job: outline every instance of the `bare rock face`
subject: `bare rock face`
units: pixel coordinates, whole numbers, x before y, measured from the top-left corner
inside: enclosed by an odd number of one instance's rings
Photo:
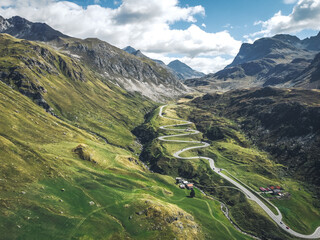
[[[45,42],[54,47],[59,49],[77,61],[81,61],[85,64],[96,70],[100,74],[104,76],[106,80],[110,81],[128,91],[133,92],[138,92],[154,100],[159,101],[177,96],[187,92],[188,88],[183,85],[171,71],[143,55],[140,51],[136,51],[136,56],[125,52],[101,40],[92,38],[83,40],[69,37],[43,23],[34,23],[18,16],[6,19],[0,16],[0,33],[7,33],[17,38]],[[64,73],[68,76],[78,78],[83,81],[83,76],[76,74],[82,71],[72,72],[68,72],[68,68]],[[64,69],[63,61],[60,68]]]
[[[231,64],[224,69],[216,73],[208,75],[199,79],[186,80],[185,85],[198,87],[204,86],[211,89],[225,91],[233,89],[244,88],[268,86],[287,87],[293,87],[297,86],[307,88],[319,88],[318,80],[314,80],[316,77],[311,77],[312,73],[316,70],[315,57],[320,49],[320,34],[314,37],[302,40],[294,36],[282,34],[269,38],[263,38],[256,41],[252,44],[244,43],[241,47],[239,52]],[[316,72],[313,76],[317,76]]]
[[[204,76],[205,74],[201,72],[195,70],[190,67],[184,63],[178,60],[174,60],[168,64],[168,67],[172,69],[180,78],[184,80],[184,79],[199,78]]]
[[[315,185],[315,189],[320,194],[320,171],[319,156],[320,152],[319,148],[320,140],[320,92],[316,90],[292,89],[281,89],[269,87],[262,88],[235,90],[222,94],[208,94],[192,101],[196,106],[222,115],[238,122],[239,126],[254,143],[274,157],[274,160],[286,166],[286,173],[291,175],[296,178]]]
[[[4,18],[0,16],[0,33],[6,33],[18,38],[30,40],[43,41],[50,41],[59,37],[67,37],[69,36],[63,34],[60,32],[55,30],[46,24],[44,23],[33,23],[25,19],[18,16],[13,17],[8,19],[4,19]]]
[[[126,90],[135,92],[136,91],[154,100],[161,100],[167,97],[173,97],[181,94],[187,91],[186,87],[169,71],[153,61],[147,58],[141,58],[125,52],[109,44],[98,39],[90,39],[80,40],[79,39],[72,41],[68,40],[62,44],[58,44],[65,50],[77,55],[81,56],[81,59],[90,65],[107,78]]]
[[[153,199],[142,199],[137,205],[137,210],[134,217],[132,215],[130,219],[141,222],[148,222],[148,230],[160,231],[169,234],[177,239],[202,239],[202,232],[200,226],[196,222],[193,216],[183,210],[175,205],[161,202]]]
[[[193,78],[197,78],[205,76],[205,74],[201,72],[199,72],[193,69],[184,63],[178,60],[171,61],[167,66],[163,61],[155,59],[151,59],[144,55],[140,50],[136,50],[136,49],[130,46],[126,46],[128,47],[123,48],[123,50],[130,54],[131,54],[140,58],[143,58],[151,60],[155,62],[158,66],[163,68],[165,69],[174,75],[174,77],[180,80],[190,79]]]
[[[91,162],[96,163],[95,159],[94,161],[93,153],[86,144],[79,144],[75,149],[74,147],[73,152],[79,156],[82,160],[90,161]]]

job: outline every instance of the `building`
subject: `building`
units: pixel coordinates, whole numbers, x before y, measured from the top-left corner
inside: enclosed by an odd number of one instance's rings
[[[258,188],[261,190],[259,191],[265,192],[266,190],[266,189],[262,187]]]
[[[187,185],[186,183],[186,188],[189,190],[193,189],[194,185],[193,183],[188,183]]]
[[[176,177],[176,184],[184,182],[182,181],[184,180],[180,177]]]
[[[181,189],[185,189],[185,185],[184,184],[180,184],[179,186]]]
[[[281,190],[276,188],[272,190],[273,194],[276,195],[280,195],[278,194],[282,191]]]

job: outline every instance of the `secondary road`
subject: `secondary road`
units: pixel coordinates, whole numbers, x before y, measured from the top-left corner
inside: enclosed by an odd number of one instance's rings
[[[171,120],[183,122],[184,123],[169,125],[161,126],[160,129],[179,132],[189,132],[187,133],[176,134],[174,135],[169,135],[158,137],[159,140],[167,142],[185,143],[202,144],[198,146],[195,146],[184,148],[174,153],[173,156],[179,159],[204,159],[209,161],[210,167],[214,172],[231,183],[242,191],[247,197],[249,199],[257,203],[271,218],[274,222],[278,224],[280,228],[292,235],[300,238],[311,239],[320,239],[320,227],[317,228],[314,233],[308,235],[302,234],[292,230],[288,226],[283,223],[282,219],[282,215],[278,208],[274,206],[278,213],[278,215],[274,214],[265,203],[252,192],[241,184],[228,176],[222,173],[220,168],[215,167],[214,160],[211,158],[202,156],[188,157],[179,157],[183,152],[188,151],[194,149],[204,148],[210,146],[210,144],[206,142],[200,141],[193,141],[181,140],[167,139],[169,138],[173,138],[192,135],[199,134],[200,132],[196,130],[188,129],[190,128],[182,129],[177,129],[172,127],[184,126],[193,124],[192,122],[163,116],[163,109],[168,105],[160,106],[159,117],[164,118]]]

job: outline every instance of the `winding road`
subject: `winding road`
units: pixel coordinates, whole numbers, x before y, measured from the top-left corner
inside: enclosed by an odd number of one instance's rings
[[[282,215],[278,208],[274,206],[278,213],[278,215],[274,214],[265,203],[252,192],[238,182],[221,172],[221,169],[215,167],[214,160],[211,158],[202,156],[188,157],[180,157],[181,153],[194,149],[204,148],[210,146],[210,144],[206,142],[198,141],[174,140],[169,138],[173,138],[192,135],[199,134],[200,132],[196,130],[186,129],[177,129],[172,127],[176,127],[194,124],[192,122],[163,116],[163,110],[167,105],[160,106],[159,117],[164,118],[171,120],[182,122],[181,124],[177,124],[161,126],[160,129],[179,132],[184,132],[188,131],[188,133],[184,133],[172,135],[169,135],[158,137],[159,140],[167,142],[184,143],[200,144],[202,145],[184,148],[174,153],[173,155],[175,158],[187,160],[188,159],[204,159],[209,161],[210,167],[214,172],[231,183],[236,187],[242,191],[249,199],[257,203],[271,218],[281,228],[285,231],[292,235],[296,237],[308,239],[320,239],[320,227],[317,228],[313,234],[307,235],[302,234],[295,231],[291,229],[283,223],[282,219]]]

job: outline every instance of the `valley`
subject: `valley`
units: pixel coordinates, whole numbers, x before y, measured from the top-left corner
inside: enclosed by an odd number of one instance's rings
[[[263,37],[252,42],[239,44],[239,51],[235,58],[217,72],[205,74],[201,71],[204,62],[193,63],[199,60],[195,50],[183,57],[172,50],[172,46],[184,52],[185,46],[166,43],[151,53],[147,51],[154,39],[148,35],[148,44],[141,51],[129,46],[120,48],[96,37],[98,30],[82,39],[59,31],[42,22],[33,22],[19,16],[0,17],[0,240],[67,239],[71,240],[122,239],[193,239],[243,240],[247,239],[278,240],[320,239],[320,149],[320,109],[319,70],[320,34],[304,39],[286,34]],[[200,56],[223,62],[223,57],[214,55],[225,49],[218,44],[214,52],[204,49]],[[162,47],[167,47],[166,63],[157,58]],[[115,18],[111,22],[126,28],[129,23]],[[95,4],[82,11],[103,9],[98,0]],[[69,8],[75,7],[76,3],[54,1],[49,4],[68,4]],[[10,10],[12,6],[0,3],[0,11]],[[193,34],[202,32],[194,24],[189,32]],[[129,12],[130,21],[138,21],[136,14]],[[200,70],[191,69],[185,62],[190,62]],[[226,37],[229,33],[225,31],[217,37]],[[122,36],[124,44],[131,35]],[[195,41],[194,46],[202,45],[202,41]],[[109,33],[120,29],[106,29]],[[179,40],[180,29],[175,36]],[[120,5],[126,7],[125,1]]]
[[[163,116],[163,109],[167,106],[162,106],[159,111],[159,117],[178,122],[178,124],[161,126],[160,128],[169,131],[175,131],[179,133],[179,134],[160,136],[162,137],[157,138],[162,141],[174,143],[182,143],[197,144],[197,146],[190,147],[184,148],[172,154],[174,157],[181,160],[200,159],[207,160],[213,172],[214,172],[229,182],[237,187],[249,200],[257,203],[269,216],[274,221],[284,230],[290,233],[291,235],[302,238],[311,239],[320,238],[320,227],[317,228],[313,234],[307,235],[302,234],[294,231],[284,224],[282,215],[278,208],[273,205],[273,203],[271,207],[277,209],[275,213],[269,209],[271,203],[269,202],[268,206],[264,203],[266,200],[256,195],[257,191],[251,192],[253,188],[246,189],[247,186],[240,181],[232,175],[225,169],[220,168],[216,167],[212,158],[202,156],[196,157],[198,156],[187,156],[181,157],[180,155],[184,152],[196,149],[209,147],[211,145],[205,142],[199,141],[175,140],[179,137],[183,137],[199,134],[200,132],[196,130],[192,130],[188,128],[182,129],[175,129],[175,127],[182,126],[187,126],[193,124],[192,122],[184,121],[179,119],[166,117]]]

